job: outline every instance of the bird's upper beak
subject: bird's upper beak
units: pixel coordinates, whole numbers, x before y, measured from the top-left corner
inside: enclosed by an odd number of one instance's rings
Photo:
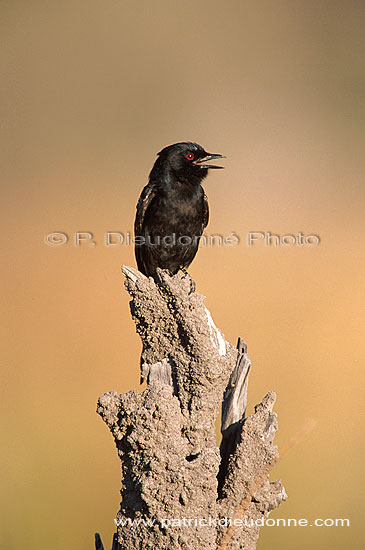
[[[195,164],[202,168],[216,169],[220,169],[225,168],[222,166],[208,164],[205,164],[205,162],[215,159],[220,158],[227,158],[223,155],[219,154],[210,154],[208,153],[205,157],[198,159],[195,161],[193,161],[194,163]]]

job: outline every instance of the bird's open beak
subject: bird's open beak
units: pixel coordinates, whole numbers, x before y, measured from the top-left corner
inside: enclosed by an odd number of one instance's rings
[[[227,158],[223,155],[219,154],[207,154],[206,156],[195,161],[193,161],[194,163],[195,164],[202,168],[216,169],[220,169],[225,168],[222,166],[213,165],[209,164],[205,164],[205,162],[215,159],[220,158]]]

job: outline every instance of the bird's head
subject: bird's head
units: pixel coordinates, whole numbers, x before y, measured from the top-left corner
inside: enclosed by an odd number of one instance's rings
[[[189,142],[181,142],[167,146],[159,152],[155,165],[158,170],[164,167],[171,172],[181,180],[193,184],[199,185],[203,179],[207,176],[209,169],[220,169],[224,167],[207,163],[210,161],[219,158],[225,158],[220,154],[213,154],[206,152],[204,148],[197,143]]]

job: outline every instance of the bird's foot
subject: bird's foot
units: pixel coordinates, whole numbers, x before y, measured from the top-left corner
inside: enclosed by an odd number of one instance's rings
[[[190,282],[190,288],[189,295],[195,292],[196,288],[196,284],[195,282],[185,268],[181,268],[182,273],[183,271],[184,276],[189,278]]]

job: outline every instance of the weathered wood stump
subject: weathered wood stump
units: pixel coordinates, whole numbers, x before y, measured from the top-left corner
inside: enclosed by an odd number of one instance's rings
[[[159,272],[157,282],[128,267],[123,267],[126,287],[131,296],[130,309],[142,342],[141,371],[148,384],[142,394],[134,390],[120,395],[113,391],[99,398],[97,410],[113,434],[122,466],[121,506],[116,519],[118,526],[112,550],[162,550],[255,549],[260,525],[250,524],[265,517],[287,497],[280,481],[269,483],[269,472],[279,458],[277,447],[272,444],[277,427],[276,415],[272,411],[275,400],[274,392],[268,393],[249,418],[245,418],[248,377],[250,362],[245,344],[239,338],[238,349],[225,340],[204,304],[204,296],[196,292],[192,293],[189,278],[181,274],[170,277],[163,271]],[[222,403],[222,444],[217,448],[215,424]],[[98,537],[99,549],[103,545]]]

